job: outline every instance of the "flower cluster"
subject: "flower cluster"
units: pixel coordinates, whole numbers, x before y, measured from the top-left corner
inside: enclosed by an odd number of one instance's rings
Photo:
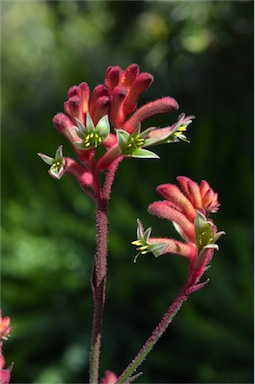
[[[194,116],[180,115],[177,122],[164,128],[151,127],[142,131],[141,126],[145,119],[157,114],[175,111],[179,108],[178,103],[171,97],[164,97],[148,103],[137,109],[138,97],[153,83],[153,76],[146,72],[140,72],[138,64],[131,64],[125,70],[117,66],[112,66],[107,69],[104,84],[98,84],[91,93],[88,84],[84,82],[76,86],[72,86],[67,93],[68,99],[64,104],[65,113],[57,113],[53,119],[53,124],[71,143],[82,166],[73,159],[69,167],[71,159],[64,158],[61,145],[57,151],[54,158],[39,153],[40,157],[51,166],[49,173],[52,177],[59,179],[67,172],[73,173],[78,180],[83,179],[83,183],[93,189],[93,179],[100,171],[107,170],[116,159],[120,160],[125,157],[159,158],[156,154],[145,148],[158,144],[169,143],[187,139],[184,133]],[[100,155],[96,157],[96,152],[99,145],[101,148]],[[82,175],[86,171],[86,176]]]
[[[142,224],[138,219],[137,240],[133,242],[140,254],[151,252],[157,257],[163,254],[170,253],[184,256],[190,260],[190,272],[194,284],[197,282],[205,270],[213,255],[214,251],[218,249],[216,242],[224,232],[218,232],[216,227],[212,220],[208,218],[209,214],[217,211],[219,207],[218,196],[206,181],[201,181],[200,185],[187,177],[181,176],[176,177],[180,187],[172,184],[165,184],[157,186],[157,192],[166,200],[153,202],[148,209],[150,213],[171,221],[176,229],[179,233],[183,241],[167,238],[150,238],[151,228],[144,231]]]
[[[11,372],[13,364],[9,367],[6,369],[4,369],[5,361],[5,359],[2,353],[2,347],[3,341],[7,339],[10,334],[11,329],[10,326],[10,320],[9,316],[2,318],[1,311],[0,312],[0,383],[3,384],[8,384],[10,381]]]

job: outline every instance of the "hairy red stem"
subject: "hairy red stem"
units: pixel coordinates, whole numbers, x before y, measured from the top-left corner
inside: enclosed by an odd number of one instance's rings
[[[90,362],[90,384],[98,384],[98,377],[100,354],[103,316],[105,300],[105,293],[107,269],[107,237],[108,219],[107,215],[108,207],[108,201],[100,196],[96,202],[96,229],[97,233],[96,238],[96,251],[94,265],[92,273],[91,282],[92,290],[94,298],[94,307],[92,327]]]
[[[139,352],[126,369],[119,377],[117,383],[129,383],[131,376],[142,363],[157,342],[166,330],[181,307],[182,305],[188,298],[191,293],[202,288],[205,284],[198,285],[198,286],[189,284],[189,275],[186,282],[173,302],[169,307],[167,311],[162,318],[150,337],[144,345]]]

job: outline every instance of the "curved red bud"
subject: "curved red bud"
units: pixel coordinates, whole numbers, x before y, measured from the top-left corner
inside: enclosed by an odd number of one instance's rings
[[[55,115],[53,119],[53,123],[57,130],[61,132],[71,143],[74,143],[78,138],[76,134],[74,126],[71,120],[63,113],[59,113]]]
[[[126,88],[122,86],[119,86],[114,89],[112,96],[112,100],[110,116],[110,120],[113,125],[116,129],[121,127],[124,120],[125,116],[123,113],[123,107],[122,105],[126,95]]]
[[[176,185],[170,184],[162,184],[164,185],[159,185],[156,189],[156,190],[160,195],[168,200],[169,200],[178,206],[181,211],[185,214],[186,214],[189,219],[189,220],[194,221],[196,217],[196,210],[190,201],[180,190]]]
[[[96,104],[97,100],[101,97],[105,96],[109,96],[109,93],[107,89],[104,84],[100,84],[94,88],[91,99],[89,103],[89,112],[91,116],[93,116],[95,112]]]
[[[78,87],[75,85],[73,86],[69,89],[67,93],[68,99],[73,96],[77,96],[78,94]]]
[[[170,97],[164,97],[162,98],[146,104],[137,110],[125,123],[123,127],[123,129],[127,131],[128,133],[132,133],[141,122],[146,119],[154,115],[162,113],[170,112],[178,109],[180,107],[179,106],[176,100]]]
[[[220,205],[218,201],[218,194],[214,192],[207,182],[203,180],[201,181],[200,186],[194,181],[184,176],[178,176],[177,180],[182,190],[187,197],[195,208],[206,214],[213,212],[213,213],[217,211]]]
[[[174,207],[170,202],[166,201],[158,201],[151,204],[148,208],[149,213],[153,214],[162,218],[172,221],[177,224],[178,228],[176,228],[184,239],[186,241],[195,243],[194,223],[189,221],[187,217],[181,212]]]
[[[136,107],[137,101],[142,92],[144,92],[152,83],[154,79],[152,75],[148,73],[140,73],[133,83],[125,100],[123,107],[124,114],[126,115],[134,111]]]
[[[78,92],[80,100],[80,104],[82,112],[84,115],[86,114],[88,110],[88,106],[90,95],[90,90],[88,85],[86,82],[82,82],[78,87]]]
[[[212,212],[213,213],[217,212],[218,209],[220,205],[218,201],[218,194],[214,192],[206,180],[202,180],[200,184],[200,191],[204,209],[208,212]]]
[[[104,83],[107,88],[111,91],[117,86],[118,86],[123,76],[124,72],[119,66],[112,66],[107,69],[106,74],[105,82]]]
[[[109,114],[109,112],[111,104],[110,98],[107,96],[103,96],[99,98],[98,98],[96,102],[94,114],[95,115],[91,115],[93,121],[95,126],[96,126],[99,120],[104,116]]]
[[[69,129],[73,127],[73,124],[69,117],[68,117],[63,113],[59,113],[55,115],[52,121],[57,130],[61,132],[62,133],[64,133]]]
[[[82,111],[80,105],[80,100],[78,96],[73,96],[67,100],[64,104],[65,111],[68,113],[75,123],[75,118],[77,118],[83,122],[84,122],[84,117],[83,119]]]
[[[202,204],[202,200],[201,198],[199,185],[194,181],[187,177],[183,176],[176,177],[179,184],[180,184],[181,188],[186,195],[189,199],[196,209],[202,210],[203,209]]]
[[[136,64],[132,64],[128,66],[125,71],[122,83],[125,87],[130,88],[133,83],[137,77],[139,73],[140,70],[138,65]]]

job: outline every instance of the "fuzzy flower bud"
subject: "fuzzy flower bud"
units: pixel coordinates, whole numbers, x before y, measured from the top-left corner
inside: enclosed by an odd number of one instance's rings
[[[123,129],[127,131],[128,133],[132,133],[141,122],[146,119],[154,115],[173,111],[178,109],[180,107],[179,106],[175,99],[174,99],[170,97],[166,97],[162,98],[146,104],[136,111],[125,123],[123,127]]]
[[[125,100],[123,107],[124,113],[126,115],[133,112],[135,110],[137,103],[137,101],[141,93],[145,91],[151,84],[153,81],[153,77],[151,74],[147,73],[141,73],[135,80],[132,85]]]
[[[118,86],[123,76],[124,71],[118,66],[112,66],[107,69],[105,82],[105,86],[111,91],[116,87]]]

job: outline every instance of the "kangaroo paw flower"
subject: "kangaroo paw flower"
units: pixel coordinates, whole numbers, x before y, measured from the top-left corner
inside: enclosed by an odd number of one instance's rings
[[[137,230],[137,240],[133,241],[132,244],[136,246],[137,251],[139,251],[139,252],[135,257],[134,261],[135,263],[137,259],[140,254],[144,255],[145,254],[151,252],[156,257],[157,257],[162,254],[162,253],[167,246],[169,244],[161,243],[152,243],[150,242],[151,228],[148,228],[148,229],[144,231],[143,226],[140,220],[138,218],[137,221],[137,225],[138,223]]]
[[[95,148],[99,145],[106,139],[109,134],[110,130],[109,120],[107,115],[101,118],[95,127],[93,122],[89,113],[87,113],[86,118],[86,127],[80,120],[76,118],[77,123],[78,127],[76,130],[77,136],[83,141],[76,142],[74,143],[79,149],[86,150],[93,148]]]
[[[156,257],[163,254],[168,253],[176,254],[188,258],[190,262],[189,272],[190,276],[190,285],[195,285],[208,267],[208,265],[212,258],[215,250],[219,250],[216,241],[225,233],[222,231],[218,232],[214,222],[208,217],[211,212],[216,212],[219,206],[218,199],[218,194],[214,192],[206,181],[201,181],[200,185],[194,181],[184,176],[177,177],[180,188],[172,184],[164,184],[157,187],[157,190],[166,200],[154,202],[148,208],[149,212],[172,222],[175,228],[184,241],[175,240],[170,238],[151,238],[151,228],[144,231],[141,223],[138,219],[137,240],[131,243],[136,246],[139,252],[135,258],[135,262],[139,254],[145,254],[151,251]]]

